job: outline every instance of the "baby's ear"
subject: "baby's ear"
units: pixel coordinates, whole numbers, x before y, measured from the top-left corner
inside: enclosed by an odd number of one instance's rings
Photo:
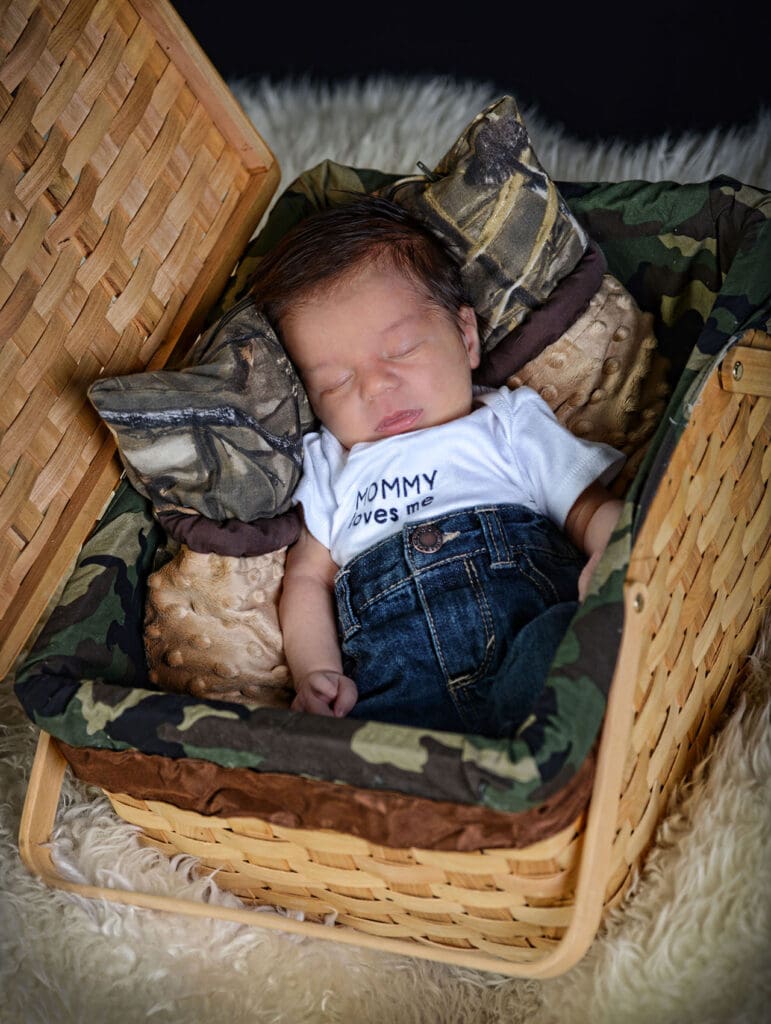
[[[476,314],[474,309],[471,305],[465,304],[460,307],[458,313],[458,321],[464,346],[467,352],[471,369],[478,367],[480,362],[481,348]]]

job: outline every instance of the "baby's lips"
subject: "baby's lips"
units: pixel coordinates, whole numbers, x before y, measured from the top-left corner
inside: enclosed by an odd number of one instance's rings
[[[407,409],[400,410],[385,417],[379,422],[376,428],[376,433],[385,435],[396,434],[410,430],[418,420],[422,413],[422,409]]]

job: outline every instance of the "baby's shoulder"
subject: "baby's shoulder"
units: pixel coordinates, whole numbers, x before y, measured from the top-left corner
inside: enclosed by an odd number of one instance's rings
[[[478,408],[483,408],[500,417],[507,419],[526,410],[545,405],[544,400],[532,389],[526,386],[521,386],[513,389],[505,385],[498,388],[475,388],[475,402]]]

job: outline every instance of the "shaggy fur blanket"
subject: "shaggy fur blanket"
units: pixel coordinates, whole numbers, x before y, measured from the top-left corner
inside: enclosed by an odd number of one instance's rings
[[[622,905],[610,913],[586,957],[563,977],[541,982],[513,979],[230,922],[183,917],[76,897],[48,889],[27,874],[18,857],[16,835],[37,731],[17,706],[7,679],[0,690],[0,1023],[5,1024],[65,1024],[157,1021],[166,1024],[311,1024],[327,1022],[362,1024],[517,1024],[751,1024],[765,1020],[771,993],[771,726],[771,623],[757,646],[752,679],[732,701],[705,760],[676,793],[643,869]],[[307,82],[230,83],[282,166],[284,186],[300,171],[325,158],[392,171],[410,171],[419,159],[430,166],[493,93],[485,84],[432,79],[399,81],[379,79],[321,89]],[[554,178],[582,180],[665,179],[697,181],[722,173],[771,189],[771,116],[761,113],[756,124],[728,133],[657,139],[638,147],[580,142],[541,122],[536,111],[523,111],[541,161]],[[102,886],[127,887],[233,905],[235,899],[217,888],[215,880],[195,878],[189,857],[169,859],[139,846],[133,829],[115,817],[101,792],[76,784],[68,775],[52,844],[56,862],[70,878]]]

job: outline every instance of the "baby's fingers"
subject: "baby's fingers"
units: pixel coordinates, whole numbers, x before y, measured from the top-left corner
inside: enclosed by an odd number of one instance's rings
[[[295,711],[304,711],[313,714],[331,716],[333,713],[328,701],[314,696],[306,691],[296,695],[290,706],[290,710]]]
[[[338,693],[333,705],[333,712],[336,717],[344,717],[352,710],[356,703],[358,698],[358,691],[356,685],[352,679],[340,674],[339,679]]]
[[[328,705],[333,701],[338,692],[338,674],[333,672],[319,671],[310,674],[307,681],[307,685],[314,696],[325,700]]]

